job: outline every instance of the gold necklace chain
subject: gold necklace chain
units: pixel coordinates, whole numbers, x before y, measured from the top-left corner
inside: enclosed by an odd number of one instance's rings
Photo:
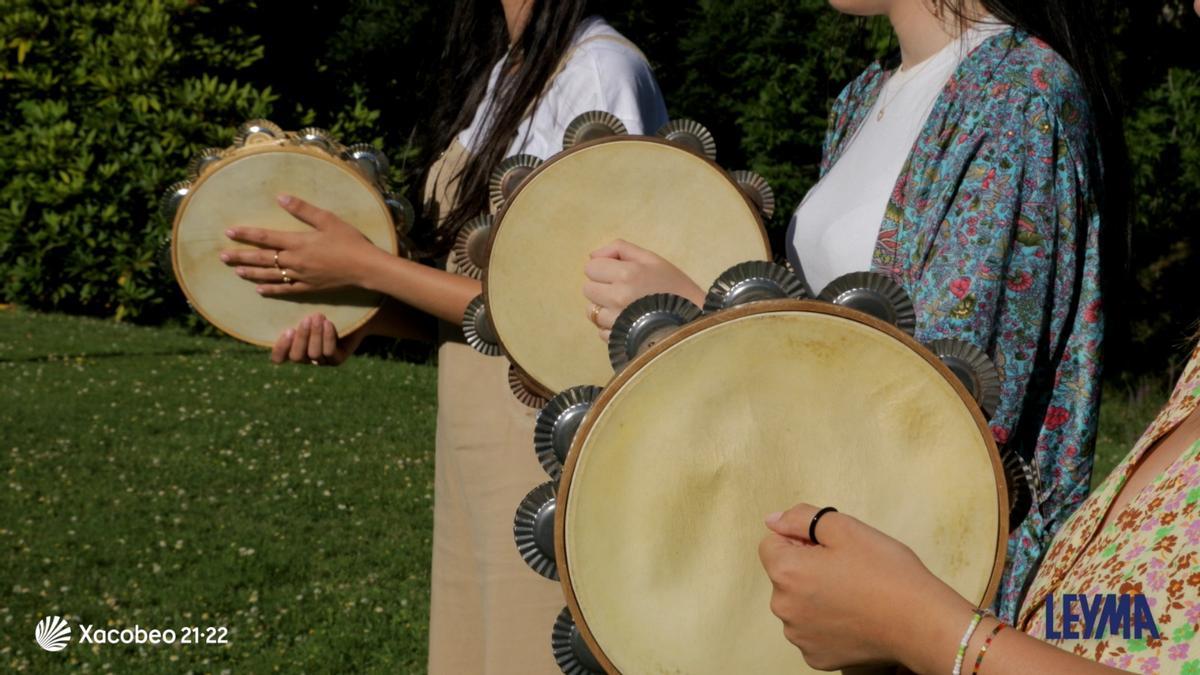
[[[896,88],[890,97],[887,97],[886,87],[891,83],[891,78],[903,71],[903,66],[899,67],[894,75],[889,77],[888,81],[885,85],[884,98],[876,118],[879,122],[884,118],[887,107],[896,100],[902,91],[917,78],[917,74],[933,59],[931,58],[916,66],[915,70],[911,69],[907,71],[909,79]]]

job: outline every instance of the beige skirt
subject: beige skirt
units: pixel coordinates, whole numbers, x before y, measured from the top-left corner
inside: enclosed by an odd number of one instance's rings
[[[519,556],[513,538],[513,516],[520,501],[530,490],[549,479],[537,462],[532,443],[536,411],[516,401],[507,384],[508,363],[505,358],[485,356],[460,343],[447,341],[439,350],[439,364],[429,656],[429,673],[436,675],[552,675],[558,673],[549,642],[553,622],[565,604],[559,584],[535,574]]]

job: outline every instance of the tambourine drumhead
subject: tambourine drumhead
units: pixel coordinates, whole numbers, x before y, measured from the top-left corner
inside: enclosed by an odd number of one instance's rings
[[[321,311],[343,335],[363,324],[378,307],[382,296],[358,289],[283,298],[264,298],[256,293],[254,284],[240,278],[218,258],[221,250],[240,247],[223,234],[232,226],[248,226],[287,231],[311,231],[311,227],[282,210],[275,200],[279,194],[291,194],[333,213],[360,229],[368,239],[381,248],[396,254],[397,242],[389,211],[376,190],[350,167],[317,150],[291,146],[266,144],[243,148],[206,171],[193,186],[176,214],[172,239],[172,258],[176,277],[193,307],[219,329],[243,341],[266,346],[272,345],[283,331],[296,326],[305,316]]]
[[[568,599],[580,627],[611,670],[626,674],[674,672],[698,674],[811,672],[769,609],[770,585],[756,554],[764,516],[801,502],[834,506],[907,543],[934,573],[967,598],[986,605],[998,585],[1007,533],[1007,495],[1000,458],[982,415],[948,370],[906,336],[863,315],[813,302],[777,301],[733,309],[690,324],[629,365],[604,392],[582,426],[569,455],[558,497],[557,560]]]
[[[606,348],[587,316],[588,303],[580,291],[586,280],[582,269],[592,251],[619,238],[662,255],[694,279],[711,280],[737,262],[769,259],[769,246],[758,214],[734,181],[715,164],[666,141],[637,137],[616,137],[582,145],[565,152],[538,167],[507,202],[493,229],[484,287],[490,316],[504,351],[542,394],[549,395],[578,384],[605,384],[613,375]]]

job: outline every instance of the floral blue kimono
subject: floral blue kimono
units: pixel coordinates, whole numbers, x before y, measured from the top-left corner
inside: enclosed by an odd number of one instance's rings
[[[918,319],[916,338],[924,342],[947,337],[967,340],[988,351],[1002,375],[1002,397],[990,424],[1000,448],[1029,458],[1040,480],[1035,509],[1009,540],[1008,560],[997,603],[998,616],[1012,622],[1030,578],[1053,534],[1088,494],[1100,389],[1100,345],[1103,331],[1099,278],[1099,212],[1094,194],[1100,175],[1098,151],[1083,85],[1071,67],[1044,42],[1015,29],[991,37],[965,58],[937,100],[892,193],[873,255],[873,270],[893,276],[913,297]],[[873,105],[888,75],[881,65],[872,65],[843,91],[832,108],[821,173],[834,164]]]

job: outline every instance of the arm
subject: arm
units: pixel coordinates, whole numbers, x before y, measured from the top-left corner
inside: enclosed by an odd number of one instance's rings
[[[221,257],[239,276],[256,283],[258,292],[265,296],[284,296],[350,287],[359,287],[385,294],[421,311],[454,324],[460,323],[468,303],[483,290],[479,281],[433,268],[389,253],[375,246],[354,228],[333,214],[292,197],[280,196],[280,205],[296,218],[312,226],[312,232],[280,232],[255,228],[233,228],[227,234],[231,239],[260,248],[222,251]],[[287,270],[292,283],[285,283],[276,262],[282,270]]]
[[[821,670],[880,663],[899,663],[917,673],[939,674],[952,672],[959,643],[971,619],[973,605],[930,573],[912,551],[901,543],[847,515],[832,512],[822,517],[816,530],[820,545],[807,541],[809,523],[818,509],[803,503],[786,512],[767,517],[770,532],[759,545],[760,558],[773,584],[771,611],[783,621],[785,637],[800,649],[809,665]],[[988,650],[981,668],[991,675],[1022,675],[1026,673],[1105,674],[1120,672],[1061,650],[1009,627],[998,634]],[[982,622],[965,650],[963,673],[970,673],[984,641],[997,622],[989,617]]]

